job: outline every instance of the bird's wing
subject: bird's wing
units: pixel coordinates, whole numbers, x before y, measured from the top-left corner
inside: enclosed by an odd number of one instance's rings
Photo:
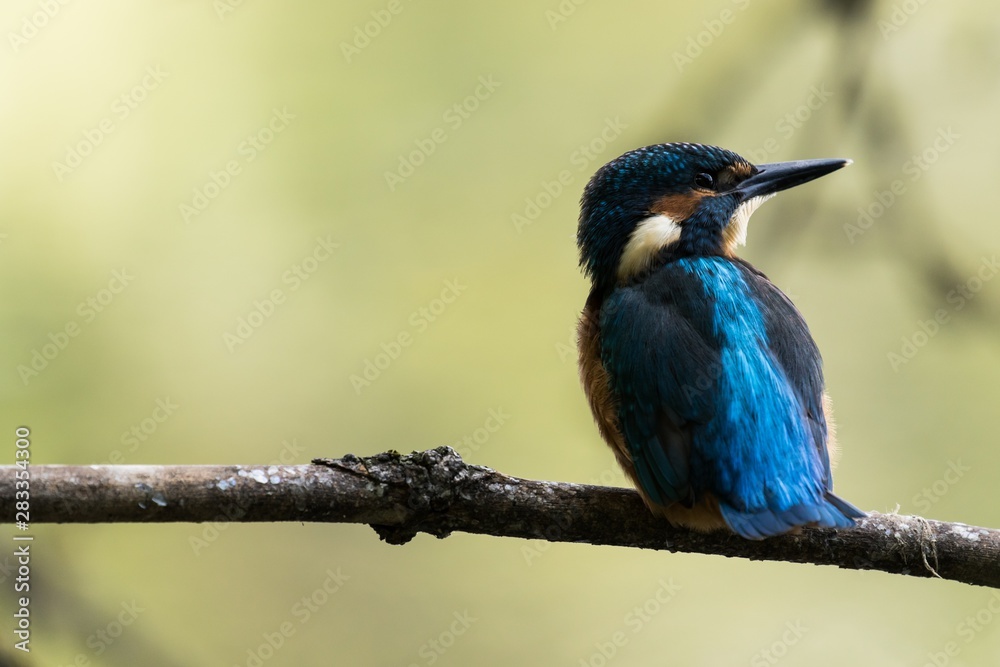
[[[822,484],[826,490],[832,489],[832,478],[827,443],[828,433],[823,403],[825,389],[821,355],[802,316],[789,298],[767,279],[765,275],[746,262],[737,258],[736,262],[742,266],[747,285],[753,295],[764,320],[769,349],[791,385],[803,407],[824,473]]]
[[[819,353],[800,314],[787,298],[754,269],[726,258],[705,258],[664,265],[642,283],[613,290],[601,308],[601,358],[618,401],[619,422],[641,486],[651,500],[662,505],[699,500],[704,492],[716,496],[722,516],[735,532],[752,539],[786,532],[795,526],[813,523],[827,527],[845,527],[864,514],[832,494],[822,399],[823,379]]]
[[[784,371],[804,410],[821,467],[823,500],[790,509],[791,514],[827,527],[845,527],[853,524],[852,520],[864,517],[865,513],[833,493],[833,475],[830,469],[830,453],[826,443],[829,435],[823,403],[824,389],[822,360],[804,319],[790,299],[761,273],[745,262],[739,261],[744,267],[747,284],[753,294],[763,316],[771,353]],[[760,515],[740,517],[751,530],[762,535],[774,533],[760,528],[770,519],[765,512],[763,522]],[[772,516],[778,526],[786,519],[781,512]],[[781,345],[780,341],[798,341],[797,345]]]
[[[641,485],[652,500],[664,506],[679,502],[690,505],[694,499],[690,478],[691,426],[708,421],[715,410],[713,389],[720,369],[720,353],[709,334],[711,325],[710,312],[704,318],[698,317],[699,309],[683,301],[687,296],[701,293],[690,282],[689,274],[679,270],[664,283],[673,287],[657,292],[655,299],[639,287],[618,288],[610,295],[601,308],[601,357],[613,389],[619,400],[619,422]],[[670,271],[668,266],[659,271]]]

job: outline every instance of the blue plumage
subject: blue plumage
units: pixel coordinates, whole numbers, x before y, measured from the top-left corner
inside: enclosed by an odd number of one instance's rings
[[[800,182],[809,169],[830,171],[831,164],[801,163],[755,167],[729,151],[689,144],[667,144],[630,153],[600,170],[585,192],[579,235],[584,265],[595,284],[580,326],[581,373],[602,432],[649,505],[675,521],[703,528],[717,527],[696,513],[699,507],[745,538],[758,539],[810,524],[833,528],[849,527],[863,513],[832,494],[821,357],[798,310],[763,274],[733,255],[733,225],[745,224],[739,208],[751,199]]]

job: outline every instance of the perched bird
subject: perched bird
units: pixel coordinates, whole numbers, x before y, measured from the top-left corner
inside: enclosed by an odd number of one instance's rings
[[[826,159],[754,165],[727,149],[689,143],[668,143],[632,150],[600,168],[583,191],[577,240],[583,269],[593,284],[578,326],[580,376],[601,433],[650,509],[673,523],[704,531],[727,528],[747,539],[761,539],[809,525],[844,529],[866,514],[833,494],[829,449],[834,446],[820,353],[798,309],[766,276],[733,253],[746,239],[748,218],[759,205],[779,191],[810,181],[848,165],[850,160]]]

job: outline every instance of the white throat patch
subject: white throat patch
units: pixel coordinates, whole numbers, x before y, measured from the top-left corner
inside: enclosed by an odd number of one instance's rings
[[[748,223],[751,216],[758,207],[774,195],[770,194],[751,198],[745,201],[737,208],[723,232],[724,242],[727,250],[732,252],[736,247],[746,245]]]
[[[623,251],[618,268],[618,280],[625,281],[644,271],[648,268],[659,251],[679,239],[681,234],[681,228],[673,218],[663,214],[657,214],[643,220],[637,225]]]

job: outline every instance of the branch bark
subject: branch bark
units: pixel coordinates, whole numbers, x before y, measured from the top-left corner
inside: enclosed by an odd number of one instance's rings
[[[619,546],[876,570],[919,577],[934,577],[1000,589],[1000,531],[903,515],[873,513],[853,530],[804,529],[801,534],[748,541],[727,533],[701,534],[673,527],[651,515],[633,490],[521,479],[465,463],[452,448],[443,447],[404,456],[392,451],[365,458],[348,455],[340,459],[316,459],[311,466],[35,466],[31,468],[30,523],[181,522],[333,522],[370,524],[387,543],[404,544],[421,531],[442,538],[455,531],[507,537]],[[15,467],[0,466],[0,516],[15,517]]]

